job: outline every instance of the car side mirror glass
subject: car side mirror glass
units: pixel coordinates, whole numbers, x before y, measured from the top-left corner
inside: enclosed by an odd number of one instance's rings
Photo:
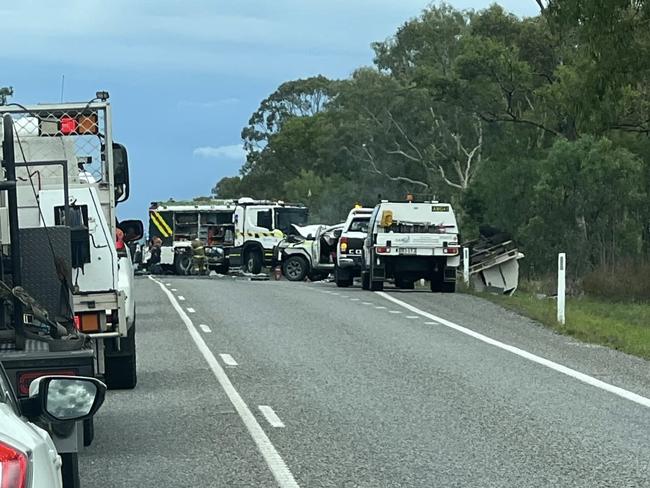
[[[118,226],[123,232],[124,236],[123,241],[128,243],[140,240],[144,234],[144,223],[140,220],[135,219],[131,220],[125,220],[120,222]]]
[[[105,397],[106,385],[94,378],[70,376],[44,376],[34,381],[30,386],[30,398],[39,398],[41,407],[40,411],[41,415],[51,422],[64,422],[84,420],[93,416],[103,403]]]

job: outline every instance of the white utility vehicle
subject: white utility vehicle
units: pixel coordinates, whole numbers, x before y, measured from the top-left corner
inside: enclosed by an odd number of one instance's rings
[[[363,245],[364,241],[367,236],[368,225],[373,209],[357,207],[351,210],[343,226],[342,232],[338,242],[336,255],[335,272],[335,282],[338,287],[347,287],[352,285],[354,278],[359,276],[363,265]]]
[[[375,207],[370,219],[367,238],[364,243],[364,267],[361,275],[363,288],[375,291],[382,290],[386,281],[392,280],[398,288],[412,289],[416,280],[423,279],[430,281],[431,292],[455,292],[457,269],[460,263],[460,251],[457,222],[451,205],[446,203],[433,202],[395,202],[383,201]]]

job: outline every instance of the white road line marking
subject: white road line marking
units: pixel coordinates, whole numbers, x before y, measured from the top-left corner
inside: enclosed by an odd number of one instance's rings
[[[177,292],[178,290],[174,288],[172,288],[171,291],[173,292]]]
[[[380,306],[375,306],[375,309],[382,310],[384,310],[388,307]]]
[[[340,294],[341,293],[333,292],[332,291],[332,295],[339,296]]]
[[[203,331],[203,332],[207,333],[211,333],[212,331],[211,329],[208,325],[204,324],[199,324],[199,326]]]
[[[188,307],[187,310],[189,313],[195,313],[195,309],[194,309],[190,307]]]
[[[536,363],[585,383],[646,407],[650,407],[650,398],[645,397],[630,391],[605,382],[578,371],[511,345],[499,341],[447,320],[424,311],[392,296],[384,292],[377,292],[378,295],[424,317],[434,320],[440,324],[450,328],[486,343]]]
[[[406,316],[407,319],[417,319],[420,317],[418,316]]]
[[[165,286],[170,287],[171,285],[171,283],[165,283]]]
[[[348,299],[346,298],[351,298],[349,296],[345,295],[341,295],[341,298]]]
[[[438,322],[429,321],[424,323],[427,325],[442,325]]]
[[[372,303],[368,302],[362,302],[363,305],[372,305]]]
[[[270,406],[260,405],[258,407],[261,412],[272,427],[277,428],[284,428],[285,425]]]
[[[360,301],[360,299],[356,298],[352,298],[349,300],[354,301]]]
[[[183,301],[185,301],[185,297],[184,296],[180,296],[179,294],[178,299],[178,300]]]
[[[251,411],[235,388],[225,372],[197,330],[189,317],[181,307],[172,294],[159,282],[155,278],[148,276],[152,281],[156,282],[167,296],[174,308],[185,324],[189,333],[223,389],[239,415],[270,469],[280,488],[300,488],[288,467],[260,425]]]
[[[238,364],[234,358],[229,354],[220,354],[220,356],[223,362],[228,366],[238,366]]]
[[[400,314],[401,312],[402,311],[390,310],[389,313],[396,314]]]

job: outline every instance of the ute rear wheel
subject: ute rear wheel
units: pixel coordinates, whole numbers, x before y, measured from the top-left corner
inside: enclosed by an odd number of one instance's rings
[[[369,290],[370,288],[370,276],[369,272],[365,271],[361,271],[361,281],[362,289],[365,290]]]
[[[347,287],[352,286],[353,282],[352,274],[349,271],[345,271],[337,267],[335,270],[335,282],[338,287]]]
[[[107,353],[105,360],[105,376],[106,384],[109,389],[134,389],[137,383],[136,353],[135,332],[135,322],[128,332],[127,336],[121,340],[120,351]]]
[[[401,279],[403,280],[396,280],[396,286],[401,289],[410,290],[414,289],[415,287],[415,282],[409,280],[405,280]]]
[[[309,268],[307,261],[304,257],[300,256],[290,256],[283,262],[282,267],[282,271],[284,276],[290,281],[303,281],[308,274]]]

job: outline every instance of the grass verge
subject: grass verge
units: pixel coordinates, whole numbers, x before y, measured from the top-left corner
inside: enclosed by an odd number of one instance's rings
[[[650,360],[650,303],[613,303],[593,298],[567,298],[566,309],[566,324],[562,326],[556,322],[556,300],[547,298],[541,300],[532,294],[519,291],[511,297],[481,293],[480,296],[541,323],[560,333],[574,337],[582,341],[606,346]]]

